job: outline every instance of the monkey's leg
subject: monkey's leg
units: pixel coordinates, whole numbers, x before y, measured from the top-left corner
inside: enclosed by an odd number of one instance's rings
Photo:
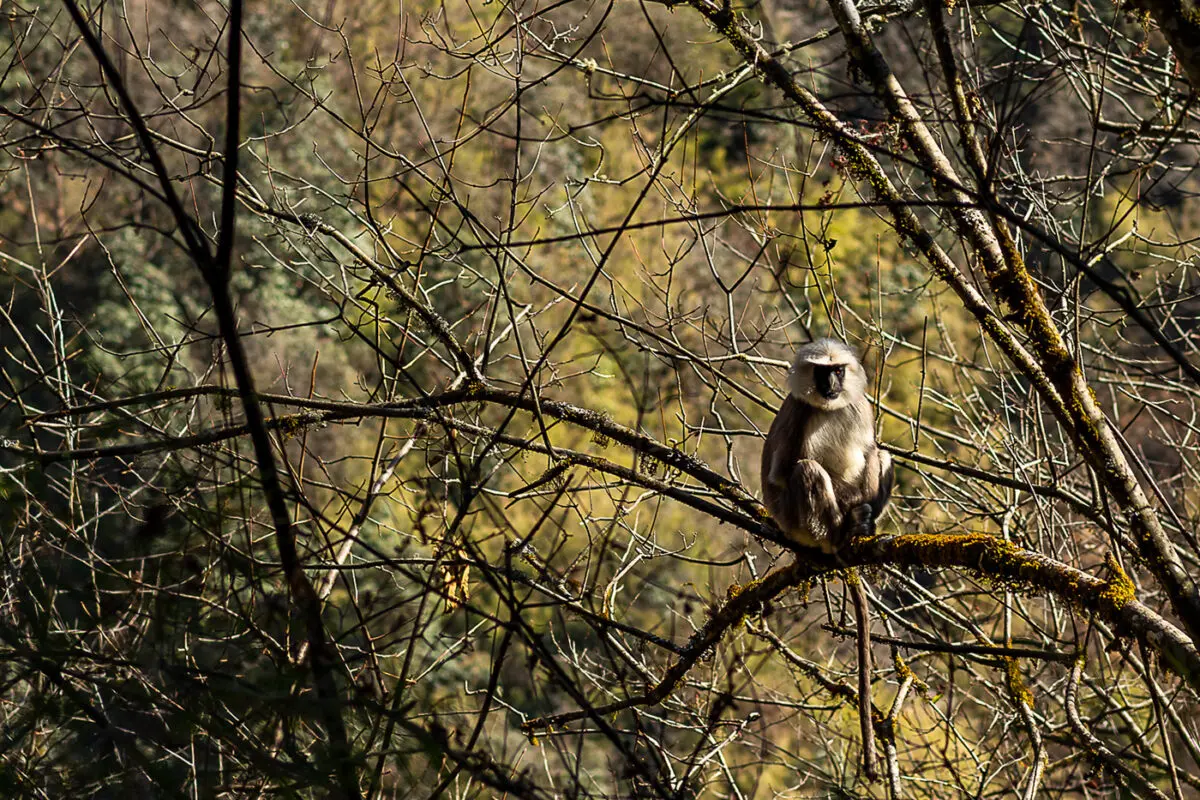
[[[874,535],[876,530],[875,521],[875,512],[873,506],[867,502],[849,507],[842,525],[838,531],[841,545],[857,539],[869,538]]]
[[[834,552],[837,548],[837,534],[842,523],[842,515],[839,509],[831,478],[826,470],[815,460],[801,459],[792,469],[783,503],[793,515],[789,521],[795,524],[789,532],[802,544],[821,548],[827,552]]]
[[[846,509],[845,520],[839,532],[840,544],[873,536],[876,530],[875,521],[882,513],[889,499],[894,483],[894,471],[890,454],[877,448],[872,451],[868,459],[863,478],[856,490],[842,496],[842,507]]]

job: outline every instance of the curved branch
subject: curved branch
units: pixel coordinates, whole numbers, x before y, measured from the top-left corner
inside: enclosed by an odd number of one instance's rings
[[[298,398],[264,393],[256,395],[259,401],[309,409],[302,413],[279,416],[266,420],[266,427],[291,434],[308,427],[364,417],[425,419],[433,410],[466,403],[490,403],[516,410],[540,414],[584,428],[688,475],[728,501],[749,519],[725,512],[714,515],[786,546],[786,542],[771,531],[760,503],[737,482],[718,473],[690,454],[663,444],[602,414],[570,403],[534,398],[472,384],[462,389],[392,403],[364,404]],[[45,463],[137,455],[207,445],[250,432],[246,424],[234,425],[175,438],[63,451],[44,451],[0,439],[0,448]],[[206,395],[233,397],[237,392],[221,387],[199,387],[175,390],[51,412],[26,419],[26,425],[68,414],[79,414],[168,399]],[[617,465],[600,463],[605,460],[589,457],[593,465],[608,471]],[[520,438],[520,446],[528,448],[532,443]],[[700,509],[713,514],[713,509],[706,506]]]
[[[1200,692],[1200,659],[1195,646],[1183,632],[1134,598],[1132,585],[1113,561],[1109,567],[1114,576],[1106,581],[1040,554],[1024,550],[987,534],[967,535],[887,535],[860,542],[838,554],[840,561],[802,548],[803,560],[746,587],[732,598],[688,644],[678,663],[679,675],[671,671],[656,688],[611,710],[662,702],[678,678],[748,610],[791,587],[841,568],[889,563],[908,566],[968,568],[990,578],[1011,581],[1035,593],[1051,592],[1111,622],[1119,631],[1145,640],[1174,672]],[[388,404],[366,405],[279,397],[287,402],[303,404],[314,411],[268,420],[268,427],[284,427],[286,423],[306,425],[364,416],[423,418],[433,409],[469,402],[489,402],[532,413],[536,406],[547,416],[584,427],[681,471],[732,503],[745,517],[729,512],[714,514],[715,504],[698,498],[691,505],[780,545],[796,549],[767,521],[761,504],[739,484],[710,469],[699,460],[599,414],[568,403],[530,398],[475,385],[443,394]],[[569,458],[584,466],[615,474],[680,500],[680,490],[598,457],[572,453]],[[22,447],[19,452],[46,461],[106,455],[98,448],[70,453],[41,453]],[[245,433],[244,425],[223,429],[230,436]],[[531,444],[514,436],[509,443],[527,447]],[[200,435],[213,442],[212,432]]]
[[[789,589],[844,568],[885,564],[966,569],[991,579],[1007,582],[1029,593],[1057,595],[1079,610],[1091,613],[1111,624],[1117,633],[1136,638],[1160,655],[1163,665],[1200,693],[1200,653],[1185,633],[1135,598],[1133,584],[1111,558],[1109,562],[1109,579],[1100,579],[1036,552],[1029,551],[987,534],[949,535],[880,535],[853,545],[833,556],[807,550],[791,564],[747,586],[732,588],[725,604],[691,637],[678,658],[655,685],[638,695],[587,710],[571,711],[531,720],[522,727],[527,732],[552,728],[598,714],[605,715],[631,708],[661,704],[709,649],[750,612]]]

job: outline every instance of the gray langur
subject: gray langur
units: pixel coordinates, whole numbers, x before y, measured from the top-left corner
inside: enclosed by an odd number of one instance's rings
[[[889,454],[877,446],[872,411],[866,395],[867,376],[853,349],[833,339],[822,339],[800,346],[788,376],[789,393],[770,428],[762,452],[761,474],[765,507],[784,534],[797,543],[834,553],[847,538],[870,535],[890,496],[895,476]]]
[[[822,339],[800,346],[788,376],[789,392],[770,428],[762,450],[761,477],[765,507],[789,540],[833,554],[850,539],[871,535],[893,488],[894,473],[890,455],[877,446],[870,404],[866,396],[867,376],[854,351],[834,339]],[[867,594],[860,576],[852,569],[848,578],[857,626],[858,697],[864,771],[868,780],[876,780],[871,684],[872,665]]]

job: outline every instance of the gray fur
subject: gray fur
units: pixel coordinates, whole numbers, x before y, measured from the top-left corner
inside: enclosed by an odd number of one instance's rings
[[[787,378],[791,392],[785,399],[767,435],[762,454],[763,504],[784,533],[799,543],[832,552],[839,547],[842,535],[868,535],[889,498],[894,478],[890,455],[877,446],[870,404],[866,396],[867,378],[860,361],[849,347],[832,339],[823,339],[801,346]],[[845,376],[841,391],[835,398],[824,397],[814,386],[813,369],[820,366],[845,366]],[[854,517],[856,531],[844,531],[848,514]]]

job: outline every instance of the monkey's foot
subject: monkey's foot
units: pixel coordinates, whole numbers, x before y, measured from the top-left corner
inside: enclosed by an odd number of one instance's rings
[[[864,503],[853,507],[848,511],[844,520],[841,533],[845,544],[856,540],[869,538],[876,533],[874,514],[872,506]]]

